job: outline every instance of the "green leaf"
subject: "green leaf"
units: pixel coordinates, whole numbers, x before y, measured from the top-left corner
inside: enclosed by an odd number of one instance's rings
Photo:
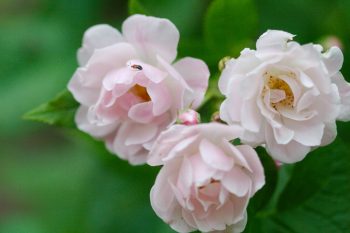
[[[350,226],[350,158],[349,147],[342,139],[338,138],[335,143],[327,147],[319,148],[310,153],[304,160],[296,164],[293,169],[289,180],[286,186],[279,196],[277,204],[273,210],[263,215],[250,215],[250,219],[245,232],[254,233],[288,232],[289,233],[314,233],[325,232],[340,233],[349,232]]]
[[[140,2],[139,0],[129,0],[128,3],[128,7],[129,11],[128,9],[130,15],[136,14],[140,14],[149,15],[148,11],[145,8]]]
[[[205,19],[205,38],[208,47],[212,53],[212,59],[219,61],[222,57],[230,55],[234,56],[238,55],[242,48],[251,45],[251,39],[256,35],[257,21],[257,15],[254,4],[251,0],[214,0],[208,9]]]
[[[350,226],[350,158],[349,147],[339,137],[338,140],[330,146],[318,149],[309,154],[304,161],[295,167],[290,181],[280,199],[278,206],[280,214],[275,218],[279,223],[283,224],[296,232],[319,232],[319,228],[324,232],[349,232]],[[285,203],[290,201],[290,205]]]
[[[52,125],[70,127],[74,127],[75,125],[74,120],[74,116],[77,109],[79,105],[75,100],[72,95],[68,90],[64,90],[59,94],[52,100],[47,103],[43,104],[27,113],[23,116],[24,119],[42,122]]]
[[[286,187],[281,194],[279,202],[277,207],[279,211],[285,211],[297,207],[310,198],[318,192],[325,186],[327,185],[331,176],[331,169],[324,169],[319,172],[320,168],[326,168],[333,158],[328,155],[318,155],[323,158],[316,159],[315,157],[317,155],[313,155],[314,160],[310,156],[305,159],[302,164],[296,166],[293,170],[291,178],[288,183]],[[304,192],[300,192],[301,189]]]

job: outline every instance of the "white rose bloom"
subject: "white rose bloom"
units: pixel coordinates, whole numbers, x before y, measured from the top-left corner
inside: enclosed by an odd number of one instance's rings
[[[244,130],[242,141],[253,146],[265,144],[268,151],[275,159],[285,163],[292,163],[302,160],[311,149],[320,146],[326,145],[332,142],[336,136],[336,120],[350,120],[350,86],[339,71],[343,63],[343,55],[340,49],[334,46],[328,51],[322,54],[323,46],[311,44],[301,45],[293,40],[293,35],[283,31],[269,30],[258,39],[256,46],[257,50],[244,49],[239,58],[229,60],[226,64],[219,81],[219,88],[226,98],[220,109],[220,118],[231,125],[240,125]]]

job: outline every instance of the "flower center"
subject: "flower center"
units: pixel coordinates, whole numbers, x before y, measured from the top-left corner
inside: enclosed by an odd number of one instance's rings
[[[130,93],[134,94],[134,95],[139,97],[145,102],[147,102],[151,100],[151,99],[147,92],[146,88],[137,84],[133,86],[129,91]]]
[[[220,183],[220,181],[218,180],[214,180],[216,179],[211,178],[210,182],[208,184],[204,185],[198,187],[199,190],[201,190],[205,188],[209,185]]]
[[[294,99],[294,95],[292,90],[288,84],[288,83],[283,80],[277,76],[265,73],[265,85],[263,91],[263,97],[265,96],[265,92],[269,89],[271,92],[270,103],[271,107],[272,107],[277,110],[280,107],[288,107],[293,108]],[[280,96],[278,97],[272,95],[281,95],[281,93],[283,93],[283,97]]]

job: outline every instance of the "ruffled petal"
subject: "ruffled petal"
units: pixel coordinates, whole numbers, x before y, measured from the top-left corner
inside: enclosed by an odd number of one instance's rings
[[[245,159],[248,163],[250,168],[251,168],[251,175],[253,179],[253,184],[251,192],[251,196],[253,196],[256,192],[257,191],[263,187],[265,183],[265,180],[264,169],[258,156],[255,150],[251,147],[247,145],[240,145],[235,147],[243,154]]]
[[[325,127],[324,123],[320,122],[306,121],[303,122],[286,119],[284,121],[287,126],[288,127],[292,129],[293,129],[294,133],[293,139],[303,145],[308,146],[319,146],[323,137],[324,127]]]
[[[331,47],[327,52],[323,54],[324,59],[323,59],[328,71],[329,75],[331,76],[337,73],[341,68],[343,64],[344,58],[342,51],[337,47]]]
[[[246,100],[243,104],[241,111],[241,123],[244,128],[250,131],[254,132],[258,132],[261,126],[262,117],[256,102],[256,99],[249,99],[251,100]]]
[[[227,95],[229,91],[229,82],[231,79],[233,74],[234,68],[233,70],[236,60],[234,59],[229,59],[225,64],[225,68],[222,72],[220,78],[218,82],[218,86],[221,93],[225,95]]]
[[[190,160],[193,171],[194,181],[197,187],[203,185],[210,180],[211,176],[212,178],[216,171],[217,170],[207,165],[203,160],[199,154],[195,154],[189,158]]]
[[[256,55],[261,59],[268,58],[284,51],[287,49],[287,43],[289,40],[293,40],[294,35],[284,31],[274,30],[269,30],[260,36],[256,43],[257,53]]]
[[[329,144],[333,142],[335,139],[337,135],[337,127],[335,122],[328,122],[330,123],[326,123],[325,126],[323,136],[321,142],[321,146],[324,146]]]
[[[210,74],[209,70],[206,64],[201,60],[193,58],[188,57],[178,60],[174,65],[174,67],[180,74],[187,83],[192,90],[192,91],[187,90],[185,93],[184,100],[185,101],[184,106],[190,106],[193,108],[197,108],[201,103],[203,99],[208,86],[208,81]]]
[[[222,150],[211,142],[206,139],[203,139],[200,144],[199,146],[199,150],[202,158],[205,163],[209,166],[215,169],[226,171],[230,170],[232,167],[234,163],[233,158],[228,157]]]
[[[132,145],[136,145],[145,143],[149,141],[155,137],[158,131],[158,127],[156,125],[150,124],[140,124],[134,123],[136,124],[130,124],[127,131],[128,131],[128,135],[125,139],[125,145],[127,146]]]
[[[119,122],[115,122],[107,124],[101,124],[100,125],[98,121],[93,121],[89,120],[88,116],[89,108],[85,106],[80,106],[77,111],[75,116],[75,120],[76,124],[79,129],[80,130],[89,134],[93,136],[93,137],[102,138],[107,136],[111,133],[117,128]]]
[[[171,221],[173,217],[180,214],[181,212],[177,206],[178,206],[171,184],[170,180],[173,180],[178,173],[180,163],[176,161],[175,163],[165,165],[159,172],[156,178],[155,183],[152,188],[150,193],[150,197],[151,205],[157,214],[159,216],[167,222]]]
[[[337,116],[337,120],[345,121],[349,121],[350,119],[350,85],[344,78],[341,73],[337,73],[332,77],[332,81],[337,87],[339,92],[341,104],[340,109],[339,115]]]
[[[168,89],[167,86],[162,83],[154,84],[150,83],[147,87],[147,91],[153,103],[153,113],[156,117],[164,113],[170,109],[172,105],[172,99]]]
[[[249,191],[252,185],[252,181],[250,177],[245,172],[243,169],[237,166],[234,166],[225,176],[222,181],[222,183],[227,190],[239,197],[246,195]]]
[[[78,50],[77,57],[78,55],[78,61],[81,66],[84,66],[88,61],[92,55],[95,49],[98,49],[112,45],[123,41],[123,37],[122,36],[118,30],[108,25],[104,24],[99,24],[101,25],[96,25],[88,29],[84,34],[82,47]]]
[[[122,26],[123,35],[127,41],[133,44],[137,48],[141,55],[145,60],[149,60],[154,63],[156,62],[156,59],[157,54],[170,63],[176,58],[177,52],[177,47],[179,39],[179,33],[177,29],[173,23],[166,19],[157,18],[149,16],[139,15],[135,15],[128,17],[124,22]]]
[[[120,43],[104,48],[95,50],[92,56],[89,60],[85,67],[78,68],[77,70],[68,84],[68,88],[69,90],[77,101],[84,105],[90,106],[96,103],[98,99],[103,80],[106,75],[113,70],[118,69],[125,66],[126,62],[132,58],[136,56],[134,48],[130,44],[124,43]]]
[[[153,103],[151,102],[143,102],[132,106],[129,111],[128,114],[128,115],[132,120],[137,122],[140,123],[149,123],[153,120],[155,116],[153,114]]]
[[[309,146],[306,146],[299,143],[293,140],[289,143],[285,145],[278,144],[275,139],[273,135],[272,128],[271,130],[270,126],[266,126],[265,130],[266,144],[266,148],[270,155],[275,159],[280,161],[284,163],[294,163],[299,161],[303,159],[311,149]]]

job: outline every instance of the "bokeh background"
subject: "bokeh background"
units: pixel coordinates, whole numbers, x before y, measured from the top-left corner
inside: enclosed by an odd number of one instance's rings
[[[129,14],[127,0],[0,0],[0,233],[133,233],[137,232],[164,233],[173,232],[155,216],[149,204],[149,191],[157,173],[157,169],[143,166],[133,167],[106,152],[102,144],[94,141],[89,137],[72,129],[64,129],[23,120],[22,115],[38,105],[49,100],[65,87],[77,66],[76,53],[81,44],[82,35],[87,28],[97,23],[107,23],[119,28],[122,22]],[[218,60],[226,55],[238,55],[243,46],[254,46],[254,42],[259,35],[268,29],[283,29],[297,35],[297,40],[302,43],[315,42],[323,43],[326,47],[333,43],[341,43],[345,56],[345,62],[342,71],[346,77],[350,77],[349,59],[350,55],[350,0],[242,0],[244,8],[232,12],[232,22],[228,22],[227,27],[217,28],[216,36],[203,40],[208,30],[204,25],[208,7],[212,4],[212,0],[139,0],[146,12],[151,15],[168,18],[175,23],[181,33],[178,57],[190,55],[204,59],[209,65],[213,75],[211,83],[215,83]],[[339,133],[344,140],[349,141],[348,125],[338,124]],[[224,44],[216,43],[215,38],[225,37],[236,39],[229,48]],[[243,36],[240,34],[247,31],[250,37]],[[245,21],[240,20],[242,15],[249,19]],[[245,25],[251,21],[253,26]],[[211,117],[209,113],[203,119]],[[219,20],[221,16],[214,16]]]

